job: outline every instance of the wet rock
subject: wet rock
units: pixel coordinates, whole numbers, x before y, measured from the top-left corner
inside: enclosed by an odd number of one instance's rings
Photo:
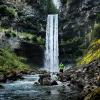
[[[46,94],[51,94],[51,91],[46,91]]]
[[[41,85],[37,82],[35,82],[34,85],[39,86],[37,85]]]
[[[43,85],[47,85],[50,86],[51,84],[51,80],[48,78],[44,78],[43,81]]]
[[[6,79],[11,81],[15,81],[19,79],[23,79],[22,74],[22,73],[14,71],[9,72],[6,76]]]
[[[59,80],[59,81],[64,82],[64,80],[66,80],[63,73],[61,72],[57,75]]]
[[[21,71],[20,73],[24,74],[28,74],[28,72],[26,71]]]
[[[0,82],[6,83],[4,82],[6,82],[6,78],[5,75],[1,74],[0,77]]]
[[[51,82],[51,85],[57,85],[59,84],[55,81]]]
[[[39,78],[38,82],[42,85],[51,85],[51,78],[50,74],[43,74],[39,76]]]
[[[21,73],[17,73],[16,75],[17,79],[25,79],[23,78]]]
[[[0,84],[0,89],[4,89],[5,88],[1,85]]]
[[[68,76],[64,76],[66,77],[66,81],[71,81],[71,79],[70,75],[66,75]]]
[[[50,75],[51,74],[43,74],[38,77],[40,77],[38,81],[40,84],[41,85],[48,85],[49,86],[54,85],[58,85],[57,81],[52,79]]]

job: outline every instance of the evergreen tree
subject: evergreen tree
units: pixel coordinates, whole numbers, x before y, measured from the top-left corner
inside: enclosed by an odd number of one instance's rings
[[[54,4],[53,5],[53,1],[51,0],[46,0],[47,2],[47,14],[53,14],[58,13],[58,11]]]

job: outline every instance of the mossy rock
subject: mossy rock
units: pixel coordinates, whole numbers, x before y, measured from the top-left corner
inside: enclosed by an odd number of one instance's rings
[[[86,96],[84,100],[100,100],[100,88],[98,88],[96,89]]]

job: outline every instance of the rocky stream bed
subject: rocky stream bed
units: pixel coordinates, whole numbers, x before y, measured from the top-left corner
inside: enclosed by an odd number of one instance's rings
[[[63,72],[65,73],[52,74],[52,75],[47,73],[37,74],[32,74],[34,73],[28,74],[22,74],[17,74],[17,77],[13,80],[9,79],[4,83],[1,83],[0,86],[0,100],[53,100],[51,99],[56,100],[100,100],[100,61],[98,60],[94,60],[94,61],[86,65],[79,67],[81,68],[75,67],[73,67],[65,71]],[[54,77],[58,77],[57,78],[55,81]],[[7,78],[11,78],[10,76]],[[20,76],[19,78],[18,75]]]

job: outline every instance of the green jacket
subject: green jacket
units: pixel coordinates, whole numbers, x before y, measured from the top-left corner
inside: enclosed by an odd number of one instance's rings
[[[61,63],[59,66],[60,69],[64,69],[64,64]]]

